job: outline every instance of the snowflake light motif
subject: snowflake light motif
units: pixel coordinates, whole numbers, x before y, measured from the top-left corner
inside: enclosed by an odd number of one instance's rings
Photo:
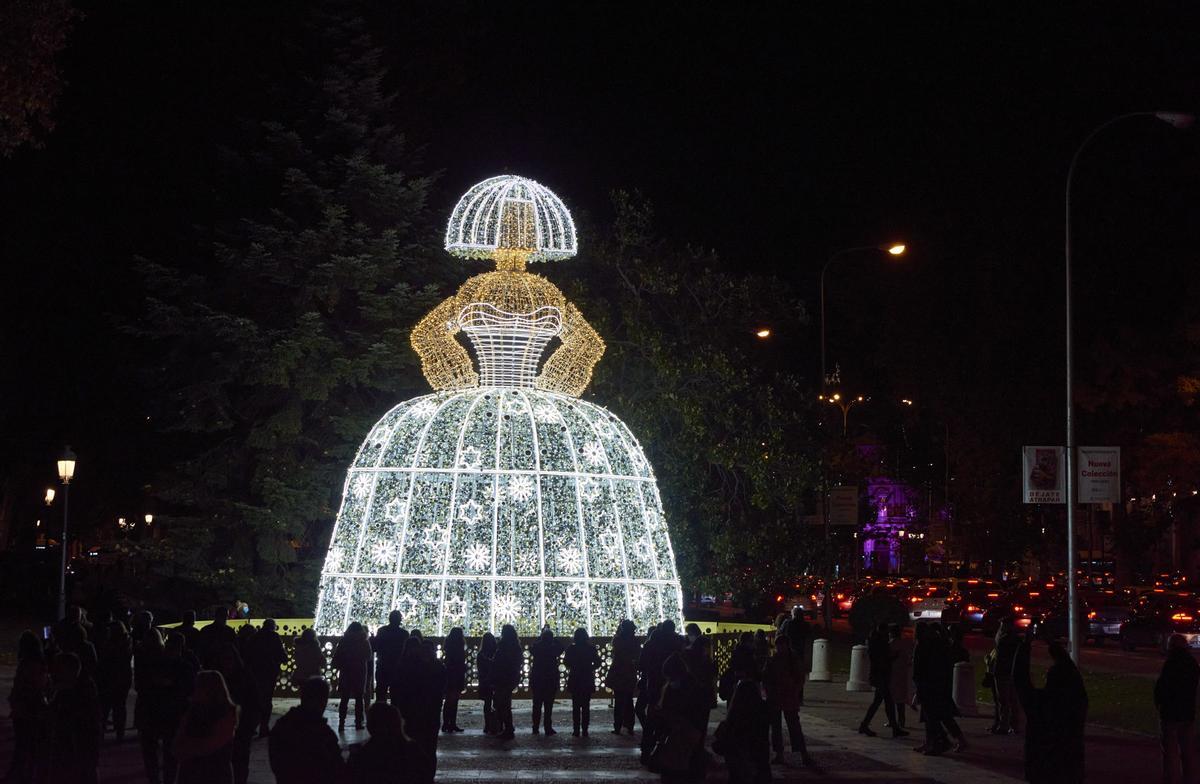
[[[603,447],[599,442],[591,441],[584,445],[582,449],[582,454],[586,462],[592,466],[598,466],[604,462],[605,458],[605,451]]]
[[[352,481],[352,492],[355,496],[360,498],[366,496],[371,489],[372,481],[369,474],[360,474]]]
[[[561,571],[570,574],[579,574],[582,570],[583,559],[582,554],[578,548],[574,547],[565,547],[558,552],[558,564]]]
[[[408,414],[414,418],[419,419],[426,419],[433,415],[436,411],[437,407],[435,403],[429,400],[423,400],[408,409]]]
[[[640,561],[649,562],[653,561],[654,546],[648,534],[635,540],[632,550],[634,554]]]
[[[599,483],[591,477],[587,477],[580,482],[580,494],[585,501],[594,502],[600,496],[601,490]]]
[[[478,470],[481,464],[482,456],[481,450],[474,446],[466,446],[459,455],[458,467],[470,470]]]
[[[534,417],[537,422],[544,424],[555,424],[562,421],[562,417],[557,408],[550,404],[542,404],[534,408]]]
[[[455,621],[461,621],[465,615],[466,609],[466,604],[464,598],[457,596],[446,599],[443,605],[442,615],[446,618]]]
[[[421,615],[421,602],[409,594],[403,594],[398,597],[396,603],[396,609],[400,610],[405,619],[411,622]]]
[[[423,540],[425,545],[431,549],[436,550],[443,548],[448,540],[450,532],[449,526],[434,525],[427,529],[424,534]]]
[[[372,558],[376,563],[385,565],[394,563],[398,554],[398,547],[394,542],[387,540],[381,540],[372,545]]]
[[[339,548],[330,550],[327,556],[324,564],[323,571],[329,573],[335,573],[341,571],[342,566],[344,559],[344,551]]]
[[[599,537],[600,546],[604,553],[610,558],[614,560],[619,560],[621,552],[621,543],[619,535],[613,531],[609,530],[601,533]]]
[[[338,578],[334,580],[331,589],[331,599],[336,603],[344,604],[349,601],[351,592],[351,583],[349,579],[345,578]]]
[[[646,529],[652,533],[657,532],[661,526],[661,516],[655,509],[646,509],[643,514]]]
[[[524,400],[518,399],[509,399],[504,406],[505,413],[515,416],[526,416],[529,412],[529,406]]]
[[[533,497],[534,491],[534,484],[533,479],[529,476],[524,474],[511,476],[506,483],[506,493],[508,497],[515,501],[522,503],[526,503]]]
[[[650,604],[650,598],[649,593],[645,586],[639,585],[635,585],[630,588],[629,596],[631,609],[637,614],[640,615],[646,612]]]
[[[486,569],[490,565],[491,559],[491,554],[487,547],[480,543],[475,543],[468,548],[465,556],[465,560],[468,567],[474,570],[479,571]]]
[[[522,610],[519,600],[510,594],[495,597],[493,605],[493,610],[496,620],[508,624],[515,623],[517,619],[521,614]]]
[[[400,523],[407,519],[409,510],[409,506],[408,502],[399,498],[393,498],[384,506],[384,515],[386,519],[393,523]]]
[[[567,587],[566,596],[566,603],[570,606],[577,609],[584,607],[586,600],[586,591],[585,586],[581,583],[572,583]]]
[[[472,498],[459,507],[458,514],[458,518],[469,525],[473,525],[479,522],[482,518],[482,506]]]
[[[616,428],[607,420],[600,420],[595,423],[594,429],[605,439],[611,439],[615,437],[617,433]]]

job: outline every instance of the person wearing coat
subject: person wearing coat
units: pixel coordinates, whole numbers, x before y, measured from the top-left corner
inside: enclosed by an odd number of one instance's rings
[[[269,732],[269,722],[273,707],[273,699],[276,686],[282,666],[287,662],[287,652],[277,630],[275,619],[268,618],[264,620],[261,627],[247,642],[247,665],[254,677],[258,691],[260,716],[259,737],[266,737]]]
[[[364,729],[364,703],[366,699],[366,691],[372,663],[372,653],[367,633],[361,623],[356,621],[350,623],[334,652],[332,665],[339,673],[338,689],[340,694],[338,732],[344,731],[350,699],[354,699],[355,729]]]
[[[552,725],[552,712],[553,702],[560,688],[559,660],[563,653],[563,647],[555,638],[549,627],[544,627],[538,640],[529,646],[530,663],[529,684],[533,702],[532,709],[532,734],[537,735],[539,731],[539,726],[544,720],[544,729],[547,736],[557,734]]]
[[[479,697],[482,702],[482,707],[484,718],[483,733],[488,734],[497,734],[498,730],[494,700],[495,691],[492,673],[497,646],[496,638],[490,631],[482,636],[476,659],[476,667]]]
[[[45,712],[47,687],[49,682],[49,674],[44,650],[41,640],[30,630],[25,630],[18,640],[17,665],[8,699],[14,735],[14,748],[6,781],[24,782],[32,779],[37,752],[39,725]]]
[[[446,680],[442,718],[441,731],[446,733],[463,732],[462,728],[457,725],[457,713],[459,700],[466,684],[466,648],[462,627],[453,627],[447,636],[443,648],[443,661],[446,672]]]
[[[437,659],[435,644],[414,633],[409,636],[400,665],[399,690],[393,693],[403,718],[406,733],[412,740],[411,756],[414,780],[422,782],[432,782],[436,773],[439,720],[442,714],[442,700],[446,690],[446,667]]]
[[[126,702],[133,682],[133,670],[132,665],[133,645],[125,625],[119,621],[110,621],[106,634],[97,652],[98,661],[96,679],[100,701],[102,728],[111,713],[113,730],[118,741],[123,740],[127,726]]]
[[[179,632],[171,632],[159,655],[143,658],[138,674],[138,691],[135,723],[148,780],[153,784],[175,781],[178,766],[171,748],[177,733],[181,718],[187,711],[189,698],[192,693],[197,671],[192,658],[184,658],[185,639]],[[143,645],[151,644],[158,634],[157,629],[143,636]]]
[[[326,664],[326,658],[320,641],[313,628],[305,628],[294,644],[294,670],[292,676],[292,683],[297,686],[313,677],[323,677]]]
[[[921,719],[926,723],[926,742],[916,750],[934,757],[952,748],[947,733],[956,739],[955,750],[962,751],[967,748],[967,742],[954,717],[957,712],[952,696],[952,685],[953,671],[946,643],[940,632],[940,628],[933,624],[921,624],[916,627],[918,639],[913,658],[913,674],[921,710]]]
[[[894,700],[891,692],[892,680],[893,654],[888,639],[888,628],[886,623],[880,623],[868,638],[868,657],[870,665],[868,682],[874,689],[874,698],[865,715],[858,729],[858,733],[873,737],[877,734],[869,726],[882,702],[889,724],[892,729],[892,737],[901,737],[909,734],[898,726]]]
[[[756,680],[740,680],[730,700],[727,718],[717,728],[712,750],[724,758],[728,774],[729,784],[760,784],[771,781],[770,754],[768,739],[769,708],[762,698]]]
[[[307,784],[311,782],[338,782],[345,770],[337,736],[329,726],[324,714],[330,695],[330,685],[323,678],[312,678],[300,685],[300,704],[292,708],[278,720],[268,742],[269,763],[277,784]]]
[[[376,688],[375,697],[376,701],[387,701],[391,690],[394,686],[405,644],[410,633],[401,625],[403,619],[400,610],[390,611],[388,624],[379,628],[372,643],[376,654]]]
[[[808,752],[799,716],[800,698],[800,685],[804,676],[800,658],[792,652],[789,638],[783,633],[776,635],[774,652],[764,667],[763,679],[766,695],[766,706],[770,722],[770,736],[775,763],[784,763],[782,723],[786,722],[793,752],[800,752],[804,766],[812,766],[814,762]]]
[[[1159,713],[1163,771],[1163,780],[1169,784],[1195,781],[1195,742],[1193,733],[1196,713],[1195,703],[1200,674],[1200,667],[1189,651],[1187,640],[1182,635],[1172,634],[1168,642],[1168,655],[1154,687],[1154,702]]]
[[[216,651],[214,660],[215,668],[222,674],[230,696],[238,709],[238,715],[232,751],[232,761],[235,784],[244,784],[248,781],[252,741],[259,724],[260,714],[259,692],[252,673],[245,665],[236,646],[225,644]]]
[[[1049,652],[1053,663],[1047,672],[1044,689],[1034,687],[1030,675],[1031,637],[1026,637],[1015,657],[1013,675],[1016,692],[1026,719],[1024,747],[1026,780],[1034,784],[1082,784],[1085,780],[1084,731],[1088,707],[1088,699],[1081,675],[1065,650],[1057,643],[1050,643]]]
[[[565,651],[564,662],[568,672],[567,689],[571,696],[572,703],[573,737],[587,737],[590,721],[590,702],[595,689],[595,674],[601,663],[597,647],[591,644],[586,629],[577,628],[573,636],[573,643]]]
[[[641,647],[635,636],[636,628],[633,622],[627,619],[621,621],[611,643],[611,663],[604,682],[612,691],[614,696],[613,733],[620,735],[623,726],[632,736],[634,728],[634,693],[637,687],[637,662]]]
[[[417,780],[414,773],[413,744],[403,731],[403,721],[397,708],[378,700],[367,712],[367,729],[370,739],[360,746],[352,746],[348,763],[347,784],[414,784]]]
[[[54,695],[48,703],[45,744],[47,757],[44,769],[45,781],[56,783],[95,782],[96,777],[102,731],[98,693],[94,682],[83,670],[78,656],[73,653],[58,653],[52,661],[51,667]]]
[[[176,784],[233,784],[232,754],[237,717],[235,706],[220,671],[202,670],[197,675],[194,691],[173,743],[173,754],[179,765]]]
[[[523,656],[519,639],[513,626],[506,623],[502,628],[491,672],[495,703],[500,732],[498,737],[504,740],[512,740],[515,736],[512,709],[512,694],[519,684],[523,662]]]
[[[906,730],[906,706],[912,696],[912,646],[904,638],[900,624],[890,624],[889,629],[889,648],[891,655],[891,672],[889,682],[889,688],[895,708],[896,722],[893,726],[902,730]]]

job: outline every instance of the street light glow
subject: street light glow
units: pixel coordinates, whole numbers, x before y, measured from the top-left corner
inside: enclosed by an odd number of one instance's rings
[[[906,245],[902,243],[896,243],[887,248],[887,252],[894,256],[899,256],[904,254],[906,250]]]
[[[144,521],[146,525],[150,525],[153,521],[153,514],[144,514]]]
[[[46,506],[51,506],[55,497],[56,493],[54,488],[51,487],[46,489],[44,499]]]
[[[57,462],[57,468],[59,476],[64,485],[69,483],[73,477],[75,469],[76,459],[75,453],[67,446]]]
[[[901,403],[906,406],[910,406],[914,405],[914,404],[913,400],[905,398],[900,400]]]
[[[763,339],[767,338],[771,336],[771,330],[768,328],[761,328],[754,333],[759,338]]]

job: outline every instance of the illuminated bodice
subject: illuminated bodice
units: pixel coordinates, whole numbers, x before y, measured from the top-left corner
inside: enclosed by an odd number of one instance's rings
[[[466,305],[459,313],[458,324],[470,340],[477,360],[481,386],[533,388],[538,366],[548,342],[562,331],[562,318],[560,308],[553,306],[544,306],[527,313],[510,313],[490,303],[477,302]]]

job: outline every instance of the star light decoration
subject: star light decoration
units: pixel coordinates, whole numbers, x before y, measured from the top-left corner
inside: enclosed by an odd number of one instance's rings
[[[593,635],[609,635],[626,616],[641,628],[668,618],[681,622],[682,599],[670,540],[653,471],[636,439],[614,414],[580,398],[604,343],[554,283],[525,271],[527,262],[563,259],[575,253],[574,227],[562,202],[532,181],[511,177],[484,182],[461,199],[447,232],[447,250],[463,258],[492,258],[497,269],[473,277],[417,324],[411,339],[435,393],[397,404],[370,430],[350,469],[321,578],[315,624],[320,634],[338,634],[354,619],[374,628],[384,623],[390,609],[400,609],[408,624],[436,636],[459,624],[472,636],[512,622],[521,634],[536,634],[544,622],[563,635],[583,626]]]

